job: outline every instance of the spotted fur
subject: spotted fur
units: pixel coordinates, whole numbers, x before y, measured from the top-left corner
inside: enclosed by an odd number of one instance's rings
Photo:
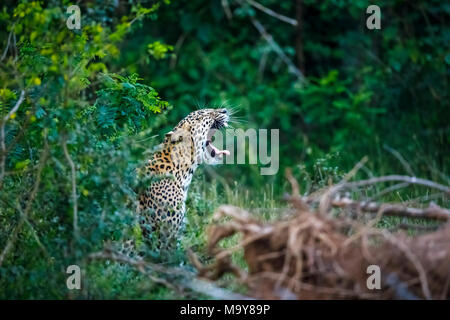
[[[143,170],[146,175],[157,177],[139,197],[139,209],[141,229],[145,238],[149,238],[150,234],[156,234],[161,246],[172,244],[178,237],[179,232],[184,223],[186,209],[185,204],[189,187],[194,173],[200,163],[209,157],[215,156],[213,151],[209,152],[207,148],[212,129],[219,129],[228,123],[229,117],[227,109],[202,109],[193,112],[179,122],[177,126],[165,136],[164,141],[160,149],[154,153]]]

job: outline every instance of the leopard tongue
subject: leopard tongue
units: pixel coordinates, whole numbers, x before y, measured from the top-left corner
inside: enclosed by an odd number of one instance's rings
[[[227,150],[220,150],[217,148],[211,143],[209,143],[209,145],[214,152],[214,156],[211,154],[214,158],[215,155],[218,155],[220,157],[223,155],[221,154],[230,155],[230,152]]]

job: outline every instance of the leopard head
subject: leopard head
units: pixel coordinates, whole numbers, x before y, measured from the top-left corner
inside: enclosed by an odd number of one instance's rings
[[[178,124],[173,130],[166,134],[164,142],[165,149],[169,149],[172,162],[173,162],[176,169],[177,167],[190,170],[192,173],[200,163],[206,162],[210,164],[217,160],[221,159],[224,155],[228,155],[230,151],[217,149],[211,141],[215,131],[228,126],[230,115],[226,108],[219,109],[201,109],[192,112],[182,120]]]

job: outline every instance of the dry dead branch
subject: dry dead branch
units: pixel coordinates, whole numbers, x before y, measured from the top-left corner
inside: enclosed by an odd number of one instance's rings
[[[181,296],[187,295],[187,289],[215,299],[226,300],[246,300],[251,298],[246,296],[234,293],[219,287],[212,282],[196,278],[196,274],[185,269],[177,267],[172,267],[148,261],[141,258],[133,258],[115,251],[106,247],[103,251],[92,253],[88,256],[89,260],[109,260],[129,265],[133,267],[142,274],[149,278],[149,280],[155,283],[160,284],[175,291]]]
[[[244,210],[231,206],[221,206],[214,215],[215,223],[209,230],[209,251],[215,261],[206,267],[196,258],[192,264],[199,270],[199,276],[215,281],[225,273],[231,273],[248,288],[251,297],[268,299],[449,299],[450,257],[450,211],[431,203],[427,208],[412,208],[397,204],[356,201],[338,194],[340,188],[364,186],[384,181],[399,181],[407,183],[415,183],[446,192],[446,187],[427,180],[401,176],[389,176],[354,182],[343,181],[338,187],[333,186],[320,196],[311,197],[300,197],[298,185],[289,170],[285,173],[292,186],[293,193],[285,198],[294,206],[295,214],[287,215],[284,220],[268,223],[263,223]],[[376,223],[384,214],[446,221],[436,231],[409,237],[403,232],[391,233],[385,230],[375,228]],[[320,208],[316,209],[324,196],[328,196],[330,205],[338,210],[348,210],[376,214],[376,218],[366,223],[341,215],[319,214]],[[381,271],[381,290],[370,290],[367,286],[367,267],[371,265],[378,265]],[[248,272],[243,271],[232,263],[231,254],[237,250],[243,250]],[[233,248],[222,248],[219,242],[235,234],[241,234],[241,239]]]

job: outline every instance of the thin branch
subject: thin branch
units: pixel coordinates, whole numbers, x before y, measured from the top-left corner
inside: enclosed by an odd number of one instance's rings
[[[417,257],[415,253],[411,251],[411,250],[404,242],[400,241],[388,232],[385,230],[377,231],[375,232],[380,234],[394,246],[395,246],[405,254],[409,261],[413,264],[416,269],[419,276],[423,294],[427,300],[432,300],[432,296],[430,290],[426,272],[421,262]]]
[[[292,174],[292,170],[290,168],[286,168],[285,173],[285,175],[287,179],[290,184],[292,189],[291,194],[294,196],[299,196],[300,194],[300,188],[297,181]]]
[[[450,195],[450,188],[446,186],[428,180],[415,177],[396,175],[391,175],[387,176],[377,177],[373,178],[344,184],[340,187],[345,188],[355,188],[374,184],[384,182],[392,182],[396,181],[407,182],[405,183],[420,185],[439,190],[449,195]]]
[[[203,280],[197,279],[195,273],[179,268],[171,268],[164,265],[157,264],[141,259],[134,259],[122,254],[106,248],[104,251],[93,253],[88,256],[89,259],[94,260],[111,260],[127,264],[134,267],[144,275],[148,276],[153,281],[163,285],[176,291],[183,291],[183,288],[187,288],[191,290],[211,297],[216,299],[227,300],[236,300],[251,299],[251,298],[238,294],[233,293],[217,286],[211,282]],[[150,273],[157,273],[162,276],[167,277],[170,281],[160,277],[155,277]],[[179,277],[174,279],[174,276]]]
[[[31,223],[28,218],[28,215],[25,215],[21,208],[19,204],[17,205],[17,209],[20,213],[23,220],[28,226],[36,242],[43,252],[46,257],[49,258],[50,256],[47,249],[45,247],[40,240],[38,235],[37,232],[34,227]]]
[[[175,45],[174,51],[174,55],[172,55],[170,63],[170,69],[174,69],[177,63],[179,52],[188,34],[187,33],[183,33],[178,39]]]
[[[304,36],[303,27],[303,0],[295,0],[295,6],[296,16],[295,16],[298,23],[296,27],[295,38],[295,48],[297,60],[297,64],[300,70],[305,74],[305,64],[304,47],[304,43],[303,34]]]
[[[41,174],[46,162],[49,150],[46,138],[45,136],[45,146],[41,156],[40,164],[38,168],[36,180],[28,201],[24,211],[19,222],[14,230],[5,247],[0,255],[0,266],[2,265],[5,258],[13,246],[23,225],[26,221],[33,202],[37,194],[41,180]]]
[[[0,61],[3,61],[6,56],[10,45],[11,39],[13,33],[13,29],[14,29],[13,27],[8,36],[7,44],[3,53],[0,59]]]
[[[291,195],[285,195],[284,199],[291,202],[297,207],[303,207],[307,204],[319,204],[319,212],[325,214],[331,207],[348,208],[364,212],[377,213],[381,211],[387,215],[404,216],[414,218],[426,218],[446,221],[450,221],[450,210],[441,207],[433,203],[426,208],[413,208],[398,204],[380,204],[371,200],[387,193],[412,184],[417,184],[437,189],[448,194],[450,190],[449,188],[431,181],[414,177],[393,175],[389,176],[377,177],[354,182],[346,182],[355,175],[367,159],[363,158],[344,178],[342,182],[330,188],[323,194],[319,197],[314,195],[300,197],[298,191],[298,184],[289,170],[286,170],[286,176],[291,185],[293,190]],[[347,188],[353,188],[388,181],[402,181],[399,183],[387,188],[367,201],[355,201],[347,197],[334,196],[340,189]]]
[[[324,194],[321,198],[319,204],[319,213],[323,215],[327,213],[330,206],[331,199],[333,198],[335,193],[346,185],[348,180],[352,179],[368,160],[368,156],[364,156],[343,178],[338,184],[328,188]]]
[[[19,98],[14,106],[2,120],[1,122],[0,129],[0,149],[1,147],[0,154],[0,190],[2,186],[2,182],[5,175],[5,169],[6,157],[7,149],[6,151],[5,132],[5,127],[6,123],[11,117],[19,108],[23,102],[25,98],[25,92],[26,91],[22,90]]]
[[[410,185],[410,184],[406,182],[403,182],[396,184],[386,188],[380,191],[380,192],[373,196],[368,199],[367,201],[372,201],[379,198],[384,195],[388,194],[396,190],[398,190],[406,187]]]
[[[428,208],[412,208],[401,205],[395,204],[381,204],[374,202],[360,202],[352,200],[348,198],[337,198],[331,201],[331,206],[335,207],[344,208],[348,208],[357,209],[366,212],[377,213],[382,207],[383,214],[387,215],[404,216],[412,218],[426,218],[446,221],[450,221],[450,210],[441,207],[435,204],[431,203]]]
[[[263,80],[265,68],[266,68],[267,60],[269,51],[265,50],[264,50],[262,55],[260,59],[259,67],[258,68],[258,72],[260,80],[261,81]]]
[[[16,113],[18,109],[23,102],[25,97],[25,91],[23,90],[21,90],[21,92],[20,96],[15,105],[8,113],[4,118],[3,121],[3,123],[6,123],[14,113]]]
[[[68,162],[71,169],[71,178],[72,188],[73,210],[73,231],[75,238],[78,238],[78,209],[77,196],[76,175],[76,170],[75,165],[68,151],[67,146],[67,142],[65,138],[63,138],[61,142],[65,157]]]
[[[15,56],[14,61],[14,65],[17,61],[19,56],[18,53],[17,47],[16,36],[14,32],[13,37],[14,47],[13,45]]]
[[[232,19],[232,15],[229,5],[228,0],[221,0],[221,3],[225,13],[229,21],[230,20]]]
[[[155,264],[151,263],[147,263],[141,259],[135,259],[117,252],[113,251],[109,249],[106,249],[103,251],[92,253],[88,256],[89,259],[94,260],[110,260],[118,262],[127,264],[135,268],[140,272],[148,277],[156,283],[161,284],[173,290],[178,291],[178,289],[172,284],[166,280],[154,276],[146,269],[151,269],[155,271],[162,272],[162,266]]]
[[[401,163],[408,174],[412,176],[415,176],[414,172],[413,172],[411,167],[409,164],[400,153],[396,150],[392,148],[385,144],[384,143],[383,148],[389,152]]]
[[[246,0],[247,3],[261,11],[275,18],[292,25],[294,26],[298,26],[298,21],[280,14],[266,7],[255,1],[251,0]]]
[[[390,228],[389,227],[388,231],[391,232],[395,231],[399,229],[407,230],[412,229],[422,231],[434,231],[438,229],[439,225],[426,225],[412,224],[404,223],[400,223]]]
[[[343,179],[343,183],[347,182],[348,181],[354,177],[360,169],[364,167],[368,160],[368,158],[369,157],[365,156],[352,168],[352,170],[345,175]]]
[[[306,82],[305,78],[303,74],[287,56],[277,43],[274,40],[271,34],[269,34],[263,26],[257,19],[251,18],[251,22],[273,50],[277,53],[280,58],[288,67],[289,72],[293,73],[301,82]]]

